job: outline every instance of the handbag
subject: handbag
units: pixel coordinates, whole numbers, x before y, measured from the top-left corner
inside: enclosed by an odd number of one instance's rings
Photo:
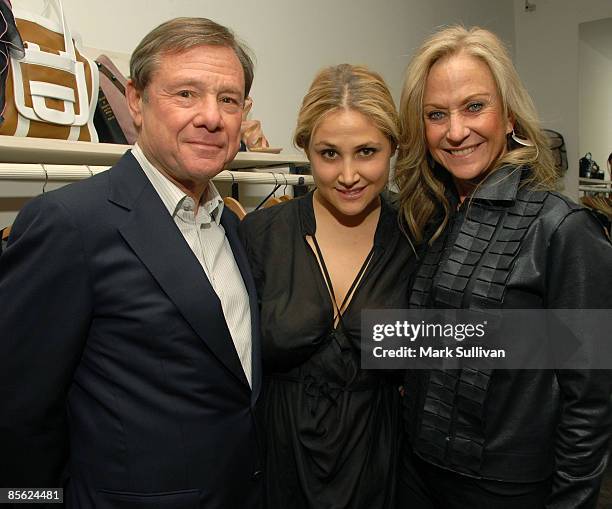
[[[582,178],[601,179],[603,180],[605,176],[603,170],[601,170],[598,164],[594,161],[590,152],[587,152],[583,157],[579,159],[579,177]]]
[[[98,141],[93,121],[99,86],[98,70],[95,64],[77,50],[65,17],[61,0],[47,0],[45,9],[49,14],[51,5],[55,8],[60,24],[47,17],[15,11],[16,24],[25,46],[25,57],[19,60],[11,57],[6,89],[6,103],[3,122],[0,126],[0,135],[5,135],[87,141]]]
[[[97,109],[94,122],[101,141],[110,143],[135,144],[138,134],[128,108],[125,90],[127,79],[107,55],[102,54],[95,59],[99,72],[100,89]]]

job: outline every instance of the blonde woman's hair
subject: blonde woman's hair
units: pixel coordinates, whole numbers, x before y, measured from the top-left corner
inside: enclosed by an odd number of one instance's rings
[[[441,233],[447,224],[451,213],[449,201],[445,195],[444,179],[433,171],[433,163],[426,144],[423,101],[425,86],[430,69],[440,59],[462,53],[481,59],[489,68],[496,84],[501,101],[503,118],[511,118],[516,136],[529,141],[534,146],[526,147],[513,143],[509,145],[507,152],[493,163],[491,173],[504,165],[529,166],[532,174],[522,185],[529,183],[541,189],[553,189],[558,176],[545,134],[541,130],[536,109],[513,64],[506,48],[500,39],[490,31],[477,27],[467,29],[461,26],[452,26],[440,30],[428,38],[417,51],[406,71],[400,106],[401,131],[396,172],[396,182],[400,191],[400,208],[407,227],[417,242],[424,241],[424,229],[434,218],[442,206],[442,216],[440,224],[429,240],[433,242]]]
[[[398,146],[399,136],[399,117],[391,94],[382,77],[377,73],[363,66],[344,64],[325,68],[318,72],[302,102],[298,117],[296,130],[294,136],[294,144],[308,153],[308,149],[313,133],[325,117],[331,113],[342,109],[358,111],[372,120],[379,130],[387,136],[391,143],[393,149]]]

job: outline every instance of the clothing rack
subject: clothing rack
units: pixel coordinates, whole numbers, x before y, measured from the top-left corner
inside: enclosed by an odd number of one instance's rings
[[[107,170],[118,161],[131,146],[126,145],[32,138],[24,138],[0,135],[0,227],[12,223],[19,210],[27,200],[45,190],[50,190],[71,182],[82,180]],[[282,190],[287,186],[292,187],[292,194],[296,197],[306,193],[314,181],[309,170],[309,161],[302,153],[280,153],[239,152],[223,171],[214,178],[214,182],[230,184],[231,195],[236,201],[240,199],[242,189],[252,202],[254,196],[249,188],[249,184],[267,184]]]
[[[0,163],[0,180],[53,182],[54,181],[75,181],[84,179],[108,170],[110,166],[66,165],[38,164],[22,164]],[[309,175],[299,175],[262,170],[254,171],[233,171],[224,170],[212,179],[218,182],[284,185],[299,185],[306,186],[314,184],[313,177]]]

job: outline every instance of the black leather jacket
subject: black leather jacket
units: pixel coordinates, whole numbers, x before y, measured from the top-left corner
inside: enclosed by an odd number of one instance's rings
[[[408,372],[405,383],[404,414],[408,439],[415,453],[431,463],[472,477],[529,483],[552,477],[552,489],[547,508],[594,508],[606,462],[608,442],[612,427],[612,376],[610,371],[492,371],[462,370],[458,371]],[[602,227],[588,211],[556,192],[538,191],[520,185],[528,170],[505,166],[491,176],[457,211],[445,231],[424,254],[413,284],[410,306],[428,308],[516,308],[583,309],[612,308],[612,246]]]

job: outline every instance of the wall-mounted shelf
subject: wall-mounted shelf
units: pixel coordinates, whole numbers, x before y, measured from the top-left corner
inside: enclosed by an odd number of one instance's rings
[[[579,178],[579,192],[598,193],[612,193],[612,180],[608,180],[588,178]]]
[[[0,136],[0,163],[37,163],[57,165],[76,165],[111,166],[132,146],[125,145],[33,138],[25,138],[9,136]],[[228,169],[266,168],[309,165],[308,159],[303,154],[276,154],[245,152],[239,152],[234,160],[230,164]]]
[[[579,177],[579,183],[590,184],[599,184],[608,185],[612,184],[612,180],[602,179],[585,178],[581,177],[580,179]]]
[[[0,181],[11,181],[70,182],[84,179],[107,170],[109,166],[62,165],[38,164],[27,163],[22,164],[0,163]],[[314,185],[312,175],[299,175],[261,170],[256,172],[234,171],[224,170],[212,179],[217,182],[240,183],[294,185]]]

